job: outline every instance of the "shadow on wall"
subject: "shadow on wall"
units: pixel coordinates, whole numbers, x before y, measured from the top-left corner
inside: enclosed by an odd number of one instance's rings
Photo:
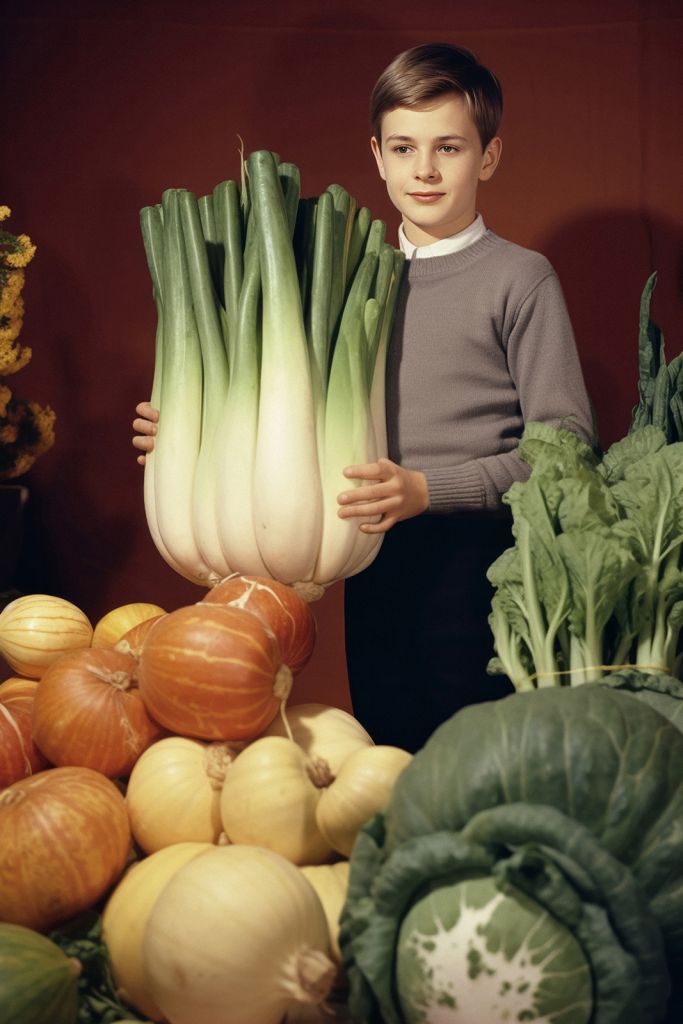
[[[36,463],[25,481],[31,493],[25,509],[24,540],[14,582],[21,593],[50,592],[74,601],[91,615],[107,609],[103,596],[111,580],[127,562],[138,522],[141,488],[131,495],[130,481],[137,469],[130,439],[134,402],[129,400],[128,381],[136,381],[136,402],[147,393],[153,360],[154,312],[139,231],[138,211],[144,204],[140,189],[126,180],[100,181],[97,188],[115,199],[103,216],[95,195],[84,194],[74,219],[73,236],[89,257],[87,283],[83,277],[83,259],[68,242],[63,246],[36,233],[41,256],[35,267],[36,284],[26,300],[35,357],[26,372],[27,386],[36,399],[53,407],[57,415],[55,446]],[[144,350],[134,344],[135,336],[152,339]],[[139,259],[120,259],[120,253],[139,252]]]
[[[656,269],[658,276],[650,313],[664,334],[667,362],[683,349],[683,225],[652,214],[626,209],[616,209],[587,214],[557,229],[537,244],[553,265],[562,283],[572,321],[589,394],[595,406],[601,443],[606,447],[625,434],[630,424],[631,412],[638,399],[638,339],[640,298],[648,276]]]

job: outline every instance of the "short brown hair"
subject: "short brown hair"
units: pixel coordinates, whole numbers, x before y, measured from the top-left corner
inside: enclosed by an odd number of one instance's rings
[[[449,92],[455,92],[464,95],[484,149],[496,134],[502,113],[503,101],[501,86],[494,74],[481,64],[475,55],[468,50],[443,43],[421,44],[399,54],[380,76],[371,94],[370,111],[373,134],[381,147],[381,123],[383,115],[398,107],[411,107]]]

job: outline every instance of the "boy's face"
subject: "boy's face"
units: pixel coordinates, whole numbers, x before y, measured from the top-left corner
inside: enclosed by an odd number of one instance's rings
[[[380,174],[386,183],[389,197],[401,214],[406,236],[411,243],[421,246],[452,235],[469,226],[476,217],[476,199],[478,182],[492,177],[500,157],[501,141],[495,137],[482,152],[481,141],[464,97],[455,93],[448,93],[414,107],[399,107],[385,114],[381,125],[382,145],[373,137],[371,143]]]

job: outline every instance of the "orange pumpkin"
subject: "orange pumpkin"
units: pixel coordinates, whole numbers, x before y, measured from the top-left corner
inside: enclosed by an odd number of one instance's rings
[[[19,781],[0,793],[0,920],[44,931],[91,907],[103,895],[122,873],[130,852],[131,834],[124,797],[113,782],[100,773],[87,768],[51,768]]]
[[[32,735],[32,709],[38,682],[11,676],[0,685],[0,790],[23,778],[48,767],[49,761],[35,745]]]
[[[210,740],[239,740],[254,738],[271,722],[291,687],[291,671],[284,665],[276,638],[252,612],[231,606],[201,602],[167,613],[151,628],[143,644],[138,663],[138,679],[142,696],[151,715],[175,734]]]
[[[209,591],[203,599],[204,602],[224,604],[245,609],[256,615],[277,637],[283,660],[294,675],[301,670],[309,660],[313,652],[316,636],[316,623],[310,606],[294,588],[279,581],[255,576],[233,575],[222,581]]]
[[[62,656],[46,670],[38,686],[33,706],[33,735],[36,743],[45,756],[55,765],[88,767],[113,778],[128,776],[141,753],[153,742],[164,734],[163,728],[151,718],[143,701],[135,679],[137,663],[133,657],[110,648],[85,648]]]

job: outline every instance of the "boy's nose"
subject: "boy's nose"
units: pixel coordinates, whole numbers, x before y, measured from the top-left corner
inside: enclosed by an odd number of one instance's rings
[[[415,177],[423,180],[427,180],[435,178],[438,172],[433,163],[428,157],[424,157],[419,159],[415,168]]]

